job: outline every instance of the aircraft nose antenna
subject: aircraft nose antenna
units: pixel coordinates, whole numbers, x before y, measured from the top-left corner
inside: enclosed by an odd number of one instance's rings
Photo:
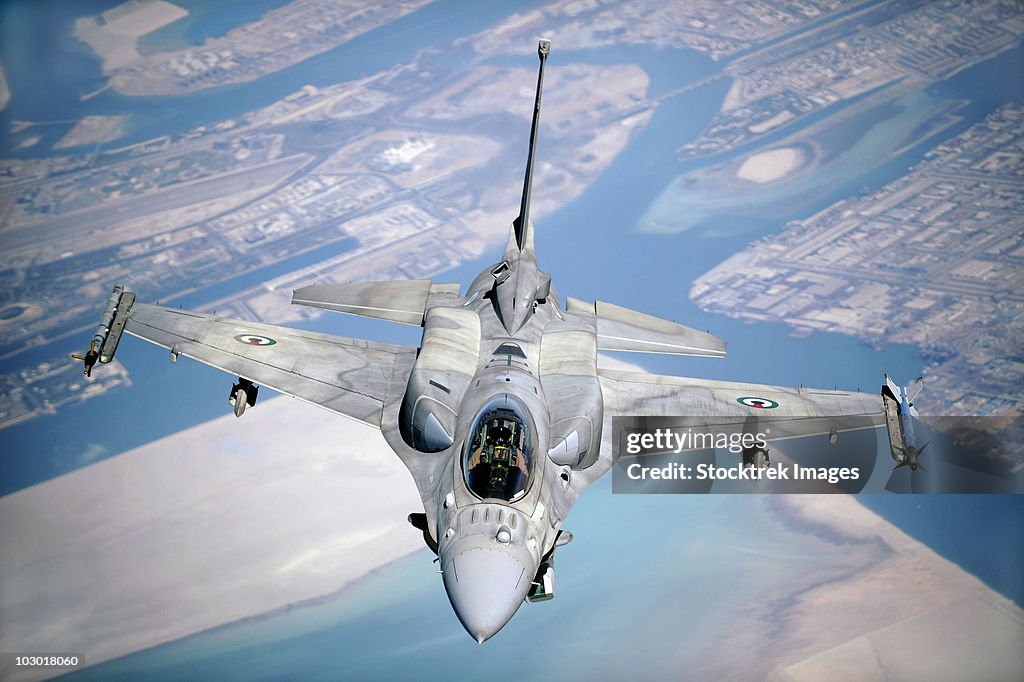
[[[532,577],[528,568],[510,552],[502,547],[473,547],[457,552],[445,565],[443,572],[444,585],[453,609],[463,626],[478,643],[482,643],[494,635],[510,620],[524,600],[530,586]]]

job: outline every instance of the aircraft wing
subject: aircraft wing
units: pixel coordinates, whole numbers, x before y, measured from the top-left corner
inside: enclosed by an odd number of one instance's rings
[[[716,427],[741,427],[755,417],[757,425],[770,429],[770,440],[775,440],[880,427],[886,422],[880,394],[813,388],[795,388],[598,369],[605,397],[606,413],[615,416],[680,416],[692,422],[696,418]]]
[[[423,323],[426,310],[436,304],[437,299],[458,299],[460,284],[435,284],[428,280],[400,280],[379,282],[361,282],[341,284],[313,285],[298,289],[293,292],[292,303],[310,306],[355,315],[359,315],[419,326]]]
[[[596,326],[598,350],[672,354],[720,358],[726,356],[726,343],[713,335],[650,315],[602,301],[591,303],[568,296],[566,304],[566,312],[593,318]]]
[[[130,334],[250,381],[379,428],[384,404],[396,391],[401,395],[415,359],[416,348],[407,347],[224,318],[213,315],[140,303],[135,303],[130,310],[124,330]]]

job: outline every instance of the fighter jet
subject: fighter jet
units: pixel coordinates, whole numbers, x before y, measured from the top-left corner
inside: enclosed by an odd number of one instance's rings
[[[502,256],[466,287],[423,280],[316,285],[294,290],[292,303],[423,327],[421,346],[417,348],[224,318],[213,315],[141,303],[119,285],[113,290],[84,366],[111,361],[122,331],[168,349],[172,362],[183,355],[237,376],[229,396],[237,417],[256,402],[258,387],[267,387],[378,428],[412,474],[424,508],[408,516],[438,558],[444,587],[457,617],[473,639],[482,642],[496,634],[526,601],[544,601],[554,596],[554,554],[573,538],[561,525],[580,494],[612,466],[611,419],[614,415],[690,415],[743,425],[752,415],[778,435],[835,434],[868,421],[879,427],[885,421],[879,394],[736,383],[599,369],[598,350],[648,352],[719,358],[726,356],[726,343],[713,335],[606,302],[559,297],[549,275],[538,268],[530,210],[544,71],[551,43],[541,39],[538,51],[540,62],[521,203]],[[744,457],[766,463],[765,454],[749,452]]]

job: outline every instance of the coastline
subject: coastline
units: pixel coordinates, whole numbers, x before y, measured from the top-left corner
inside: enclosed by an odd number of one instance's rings
[[[214,628],[336,594],[374,570],[423,548],[420,536],[405,521],[405,515],[421,503],[410,476],[376,430],[347,420],[326,418],[322,411],[299,401],[273,397],[240,422],[230,414],[1,498],[0,533],[6,540],[0,564],[0,650],[85,650],[89,666]],[[303,448],[294,447],[293,434],[304,433]],[[182,578],[201,574],[201,582]]]
[[[737,640],[730,641],[731,657],[722,648],[713,659],[729,661],[700,669],[716,676],[748,676],[755,672],[775,682],[792,682],[823,679],[1010,679],[1024,667],[1024,611],[976,578],[847,495],[772,496],[768,502],[776,521],[793,531],[809,534],[837,554],[837,563],[823,579],[796,580],[791,591],[767,597],[736,628],[745,647],[737,647]],[[961,623],[971,623],[971,629],[965,631]]]

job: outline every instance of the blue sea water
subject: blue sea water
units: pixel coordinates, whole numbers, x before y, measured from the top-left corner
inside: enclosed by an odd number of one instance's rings
[[[579,679],[674,676],[703,657],[750,605],[784,593],[808,571],[845,565],[849,558],[808,541],[807,537],[767,520],[761,496],[613,496],[606,478],[586,492],[566,522],[577,538],[559,553],[555,601],[523,606],[506,628],[481,648],[463,632],[452,613],[426,549],[376,570],[336,596],[209,631],[88,669],[71,679],[93,680],[166,679],[390,679],[411,677],[427,680],[486,676],[501,679],[532,677]],[[1024,605],[1024,540],[1017,531],[1024,505],[1022,496],[864,496],[866,505],[952,560],[977,573],[983,581]]]
[[[492,679],[620,679],[641,673],[646,678],[669,675],[702,658],[751,601],[781,590],[810,560],[819,566],[842,567],[845,560],[805,535],[764,518],[761,498],[614,496],[606,479],[587,491],[567,521],[577,538],[558,555],[557,599],[543,604],[526,604],[496,637],[480,647],[462,630],[450,608],[428,552],[422,551],[382,568],[333,599],[214,630],[89,669],[71,679],[95,680],[160,679],[404,679],[441,680],[481,677]]]
[[[858,498],[861,503],[935,551],[976,576],[989,586],[1024,608],[1024,534],[1021,529],[1024,518],[1024,495],[863,495]]]
[[[99,90],[105,83],[99,60],[85,44],[72,37],[74,19],[98,13],[122,3],[93,0],[81,3],[59,0],[43,3],[17,2],[0,4],[0,52],[12,97],[7,107],[0,114],[0,155],[27,158],[50,156],[50,146],[85,115],[130,115],[126,134],[114,143],[121,146],[187,130],[213,122],[236,117],[276,101],[308,84],[319,86],[362,78],[411,61],[424,47],[450,44],[454,39],[479,31],[528,3],[524,0],[509,2],[491,0],[469,3],[432,3],[303,62],[253,81],[177,96],[123,96],[109,89],[83,101],[82,96]],[[228,3],[209,3],[187,40],[196,43],[209,36],[221,34],[251,18],[251,10],[233,14]],[[9,132],[13,121],[52,122],[14,134]],[[17,145],[30,135],[43,135],[43,141],[23,150]]]
[[[627,359],[663,373],[772,384],[834,386],[874,390],[883,370],[900,377],[919,373],[922,365],[914,347],[894,343],[878,351],[851,337],[835,334],[815,334],[811,339],[796,339],[785,325],[760,324],[755,327],[740,321],[705,313],[689,302],[689,288],[696,278],[755,238],[778,231],[785,222],[800,215],[779,211],[756,218],[746,217],[739,226],[723,221],[721,230],[676,234],[648,234],[637,230],[648,208],[683,166],[676,158],[676,147],[699,134],[716,112],[730,85],[726,79],[673,99],[657,109],[652,118],[611,165],[575,202],[545,219],[536,236],[540,265],[551,269],[559,292],[582,298],[607,300],[714,333],[729,342],[729,357],[723,361],[630,354]],[[647,54],[647,60],[658,61],[661,73],[688,74],[689,53],[664,50]],[[811,205],[821,208],[846,195],[850,183],[821,191]],[[877,176],[868,165],[853,183],[883,183],[900,175],[894,170]],[[671,89],[655,80],[653,88]]]

